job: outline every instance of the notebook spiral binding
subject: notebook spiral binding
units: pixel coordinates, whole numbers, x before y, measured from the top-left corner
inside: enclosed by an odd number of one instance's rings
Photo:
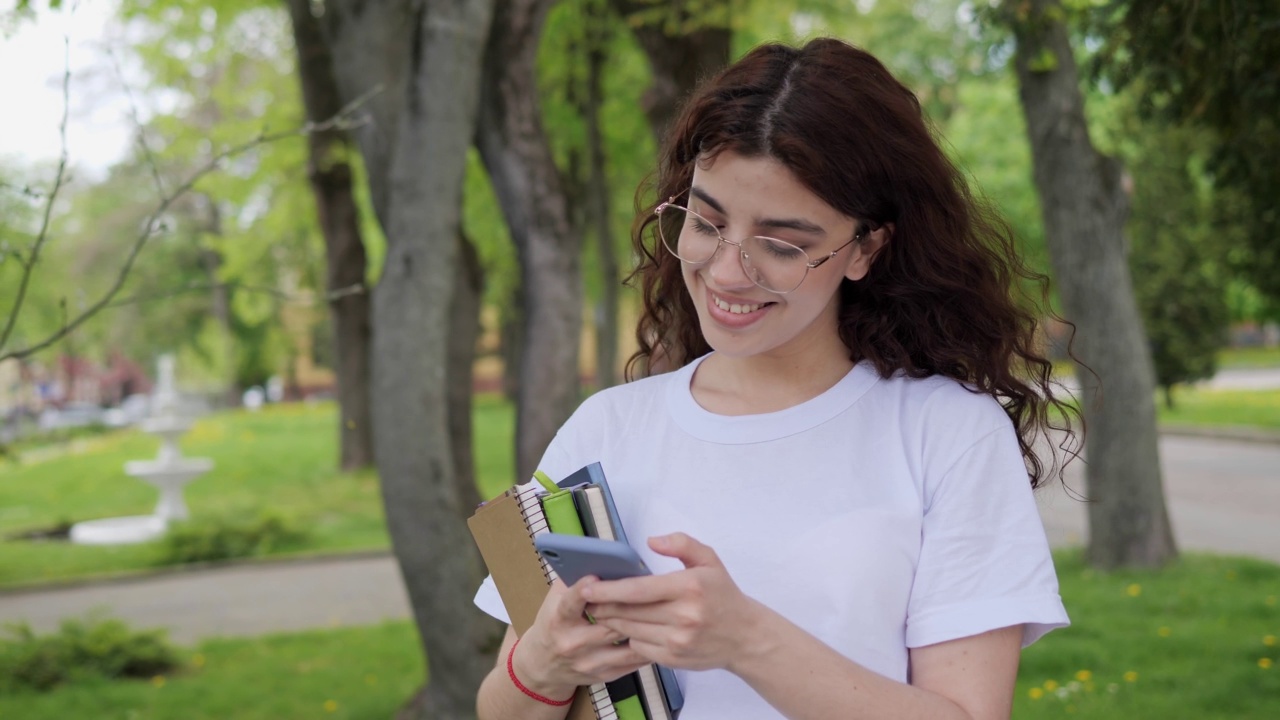
[[[541,503],[539,489],[531,486],[517,492],[517,501],[531,539],[536,536],[550,531]],[[589,686],[589,695],[598,720],[618,720],[618,715],[605,684],[601,683]],[[548,584],[559,578],[552,567],[538,555],[544,576]]]
[[[593,707],[596,712],[598,720],[618,720],[618,715],[616,710],[608,693],[606,685],[602,684],[590,686],[590,695]]]
[[[518,492],[517,497],[520,509],[525,519],[527,528],[530,538],[550,531],[539,497],[540,493],[536,487],[528,487]],[[538,556],[544,577],[549,584],[559,577],[546,560]]]

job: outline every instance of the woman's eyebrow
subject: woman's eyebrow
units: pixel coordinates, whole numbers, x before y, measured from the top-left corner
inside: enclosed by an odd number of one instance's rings
[[[755,227],[779,229],[790,229],[818,236],[825,236],[826,232],[822,227],[804,219],[796,218],[765,218],[754,220]],[[690,191],[691,195],[701,200],[718,213],[726,214],[721,204],[702,188],[693,185]]]

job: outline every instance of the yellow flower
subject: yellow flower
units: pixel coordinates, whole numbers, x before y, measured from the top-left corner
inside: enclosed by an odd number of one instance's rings
[[[1273,635],[1267,635],[1263,637],[1263,644],[1268,647],[1276,645],[1276,637]]]
[[[1090,680],[1092,676],[1091,671],[1082,669],[1075,674],[1076,679],[1081,682],[1086,682]]]
[[[1044,692],[1041,688],[1037,687],[1033,687],[1027,692],[1031,700],[1038,700],[1042,698],[1044,694]]]
[[[154,687],[158,688],[162,688],[166,683],[166,678],[162,675],[157,675],[152,678],[151,682]]]
[[[1126,682],[1132,683],[1137,681],[1138,677],[1138,672],[1130,670],[1124,673],[1123,678]]]
[[[376,685],[378,681],[377,677],[371,674],[365,676],[365,680],[366,684],[371,685]]]
[[[1171,627],[1163,626],[1158,629],[1158,635],[1163,638],[1168,638],[1171,634]]]
[[[1051,692],[1058,688],[1058,683],[1053,680],[1048,680],[1042,685],[1045,691]]]
[[[1277,596],[1271,595],[1273,596],[1268,596],[1265,600],[1265,604],[1269,606],[1273,606],[1277,604]]]
[[[323,706],[325,711],[331,713],[336,712],[338,705],[336,701],[330,699],[326,700]]]
[[[1237,575],[1236,571],[1232,570],[1228,570],[1225,574],[1227,580],[1231,581],[1236,579]]]
[[[1126,589],[1126,593],[1131,597],[1138,597],[1141,593],[1142,590],[1140,585],[1136,583],[1129,585]]]
[[[1273,663],[1272,659],[1267,657],[1263,657],[1258,660],[1258,666],[1262,669],[1269,669],[1272,667]]]
[[[203,667],[206,662],[206,657],[202,654],[198,653],[193,656],[192,660],[192,664],[198,669]]]

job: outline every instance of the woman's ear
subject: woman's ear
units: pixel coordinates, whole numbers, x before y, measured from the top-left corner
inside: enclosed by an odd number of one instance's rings
[[[861,241],[854,244],[855,257],[846,270],[845,277],[853,282],[863,279],[867,274],[874,260],[892,238],[896,226],[892,223],[886,223],[867,234]]]

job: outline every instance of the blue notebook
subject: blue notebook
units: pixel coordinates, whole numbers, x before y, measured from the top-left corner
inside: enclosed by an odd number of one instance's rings
[[[559,482],[558,486],[565,489],[573,489],[591,485],[599,486],[603,497],[606,509],[616,539],[627,544],[628,540],[601,465],[597,462],[580,469]],[[671,717],[675,718],[683,706],[684,699],[673,671],[663,666],[654,664],[656,669],[666,703],[671,712]],[[586,517],[587,513],[580,508],[580,515]]]

